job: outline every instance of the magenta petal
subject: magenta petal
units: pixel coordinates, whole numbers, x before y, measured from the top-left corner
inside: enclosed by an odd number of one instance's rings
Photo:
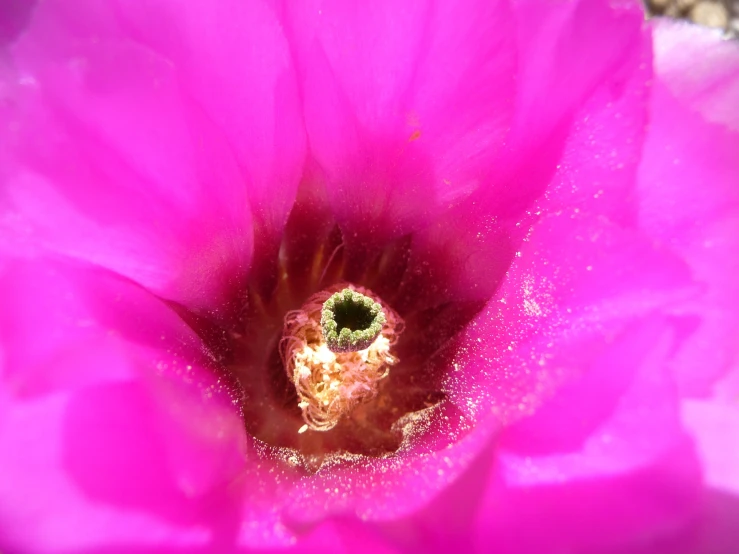
[[[530,167],[540,165],[537,160],[528,160],[515,176],[516,187],[504,187],[494,179],[490,179],[478,190],[461,202],[447,210],[430,225],[413,235],[413,248],[404,285],[412,292],[419,290],[418,281],[434,282],[433,298],[415,298],[419,302],[441,303],[447,300],[487,300],[498,287],[530,225],[544,214],[575,208],[581,213],[607,216],[611,221],[633,226],[637,209],[634,196],[635,177],[640,161],[649,100],[649,81],[651,77],[651,44],[644,35],[639,42],[642,51],[615,66],[612,72],[591,87],[587,101],[575,111],[563,141],[563,152],[554,140],[541,147],[538,155],[557,161],[544,194],[537,199],[537,190],[525,193],[531,203],[523,218],[519,210],[528,206],[514,203],[516,210],[501,207],[501,199],[513,191],[524,194],[525,183],[542,177]],[[502,209],[513,212],[510,219],[490,217]],[[539,190],[547,180],[543,179],[535,185]]]
[[[473,1],[460,4],[417,1],[406,3],[400,9],[395,1],[382,1],[369,3],[334,1],[289,3],[289,19],[299,64],[310,150],[326,175],[329,198],[348,243],[372,244],[413,231],[455,199],[463,197],[479,186],[506,134],[511,120],[515,64],[513,33],[508,24],[509,7],[506,1]]]
[[[695,301],[678,307],[674,312],[685,334],[693,336],[677,354],[674,366],[682,391],[691,394],[706,394],[712,383],[736,360],[739,325],[739,230],[739,109],[739,45],[733,42],[720,42],[710,32],[689,26],[662,22],[655,27],[656,81],[653,86],[652,116],[638,179],[641,224],[650,235],[685,259],[690,266],[695,280],[705,285],[706,293]],[[700,65],[695,66],[697,52],[700,52]]]
[[[632,324],[612,336],[608,345],[599,345],[600,349],[581,375],[564,384],[530,417],[520,420],[507,428],[501,440],[501,447],[528,455],[567,452],[579,449],[588,441],[594,440],[594,436],[607,434],[601,428],[616,410],[627,402],[628,394],[642,381],[649,379],[653,381],[651,388],[643,385],[636,393],[641,416],[634,421],[647,417],[649,421],[642,423],[638,429],[653,447],[659,433],[679,429],[675,396],[669,376],[663,367],[674,343],[671,329],[664,316],[653,316]],[[632,436],[629,441],[636,447],[636,439]]]
[[[544,547],[580,552],[605,545],[615,546],[658,541],[696,516],[701,485],[699,462],[680,425],[679,404],[671,374],[665,362],[673,346],[668,326],[664,325],[664,318],[653,318],[627,332],[627,340],[618,337],[592,371],[562,388],[532,416],[504,430],[499,441],[499,464],[478,517],[480,545],[494,545],[503,552],[539,552]],[[532,519],[538,521],[537,533],[522,533]]]
[[[648,47],[649,35],[643,28],[643,7],[638,1],[610,2],[603,0],[582,0],[564,3],[533,0],[519,0],[514,3],[514,20],[505,24],[515,28],[519,65],[517,69],[515,114],[504,153],[491,168],[496,199],[491,202],[491,212],[503,215],[518,215],[536,198],[544,193],[561,158],[572,124],[583,126],[582,119],[573,121],[576,112],[581,111],[580,117],[588,115],[580,109],[587,102],[586,109],[596,108],[603,113],[600,120],[614,119],[602,102],[617,101],[634,68],[634,62],[642,56]],[[589,144],[587,149],[598,155],[607,141],[595,138],[602,144]],[[631,114],[620,126],[621,134],[629,128]],[[606,129],[592,128],[596,137]],[[628,156],[630,152],[621,152],[619,156]],[[589,163],[594,169],[598,163]]]
[[[32,10],[34,6],[34,0],[5,0],[0,8],[0,48],[13,40],[20,34],[27,24]]]
[[[681,406],[683,419],[686,427],[695,438],[698,450],[704,470],[704,474],[707,485],[715,489],[739,496],[739,449],[731,448],[727,443],[727,437],[736,437],[739,432],[739,408],[733,398],[728,402],[723,402],[716,399],[710,400],[685,400]]]
[[[427,434],[423,441],[412,441],[392,458],[357,458],[320,472],[307,479],[296,480],[290,489],[285,489],[284,512],[287,520],[296,524],[316,523],[333,514],[350,515],[370,522],[390,522],[407,516],[424,507],[438,494],[460,478],[484,448],[488,445],[497,429],[494,422],[487,426],[480,426],[471,432],[463,428],[463,422],[453,420],[459,416],[452,411],[441,412],[435,417],[424,418],[424,414],[417,414],[414,421],[406,421],[407,431],[422,429]],[[449,427],[456,428],[450,434]]]
[[[165,544],[206,545],[216,531],[239,517],[238,502],[228,486],[244,465],[245,441],[243,426],[233,404],[233,393],[213,372],[198,338],[163,304],[138,287],[101,271],[66,267],[57,264],[6,262],[0,280],[4,310],[0,319],[0,346],[4,355],[0,384],[0,485],[0,544],[14,552],[78,551],[99,546],[136,545],[152,547]]]
[[[668,252],[655,248],[637,233],[610,224],[604,218],[579,215],[575,210],[545,217],[535,226],[519,252],[498,292],[458,340],[447,384],[450,399],[468,416],[474,418],[493,408],[504,421],[515,420],[536,410],[543,400],[567,380],[579,377],[591,367],[621,333],[640,325],[640,321],[693,294],[687,268]]]
[[[465,472],[456,479],[453,484],[442,491],[421,509],[404,518],[383,523],[377,526],[376,532],[402,547],[402,552],[475,552],[475,522],[485,498],[485,486],[495,469],[495,442],[491,441],[471,462]],[[483,545],[481,552],[494,551],[493,545]]]
[[[309,551],[321,544],[332,549],[343,543],[349,552],[358,548],[350,538],[360,533],[370,544],[393,551],[395,539],[374,537],[375,530],[408,517],[423,508],[441,492],[456,483],[490,442],[496,429],[495,424],[450,437],[448,426],[433,418],[423,419],[423,415],[416,415],[415,421],[406,421],[407,430],[414,428],[429,434],[443,446],[437,447],[428,440],[412,441],[394,456],[381,458],[341,454],[339,463],[329,462],[316,473],[309,474],[289,463],[292,453],[275,451],[256,441],[240,479],[245,483],[243,521],[248,522],[239,531],[238,544],[244,547],[259,548],[290,545],[297,541],[298,551]],[[440,418],[445,419],[455,414],[440,412]],[[320,529],[326,529],[327,535],[318,534]],[[347,527],[356,529],[348,533]]]
[[[244,182],[219,132],[195,103],[183,94],[169,62],[146,49],[105,30],[96,11],[73,10],[82,21],[71,20],[66,27],[54,10],[60,6],[46,3],[37,10],[30,29],[12,51],[14,68],[2,74],[3,87],[9,98],[0,116],[11,131],[1,154],[4,195],[2,199],[4,247],[27,252],[50,250],[101,265],[131,278],[165,297],[183,302],[192,308],[221,310],[225,292],[249,269],[252,246],[252,229]]]
[[[637,550],[633,554],[691,554],[697,552],[709,554],[723,554],[739,543],[739,530],[736,525],[739,501],[739,450],[731,447],[730,437],[735,437],[739,431],[739,409],[736,404],[736,395],[726,399],[715,398],[708,400],[684,400],[681,407],[681,414],[686,428],[694,438],[702,468],[706,490],[701,504],[702,512],[691,525],[687,526],[674,536],[650,550]]]
[[[649,40],[641,40],[641,51],[631,56],[615,70],[600,81],[585,104],[576,111],[554,174],[544,197],[537,205],[538,209],[549,212],[576,207],[582,212],[606,215],[611,221],[634,226],[638,208],[634,192],[636,174],[641,160],[650,100],[652,45]]]
[[[119,16],[135,38],[172,60],[187,91],[225,135],[247,179],[249,199],[258,230],[267,234],[269,240],[277,239],[291,209],[302,172],[305,150],[305,137],[295,74],[289,46],[270,3],[262,0],[243,2],[238,0],[181,2],[176,0],[161,0],[156,2],[116,2]]]
[[[689,524],[684,526],[676,533],[669,538],[653,540],[643,540],[629,546],[622,546],[617,549],[607,548],[593,550],[593,554],[724,554],[735,551],[735,545],[739,543],[739,531],[736,526],[738,506],[737,497],[716,491],[707,491],[701,501],[702,513]]]
[[[613,342],[588,373],[561,388],[532,416],[501,430],[496,441],[473,462],[468,471],[417,514],[389,526],[388,534],[411,546],[408,551],[448,551],[453,547],[472,552],[496,552],[524,554],[554,551],[590,552],[594,548],[609,544],[615,554],[626,544],[658,541],[675,528],[691,520],[699,506],[700,478],[698,461],[680,426],[678,401],[671,376],[664,362],[672,347],[669,329],[662,318],[649,318]]]
[[[636,541],[629,547],[620,548],[617,552],[625,554],[723,554],[732,551],[739,542],[739,530],[736,525],[739,502],[739,451],[731,446],[730,437],[736,436],[739,429],[739,409],[736,404],[736,390],[731,390],[739,374],[736,372],[718,386],[720,393],[709,399],[687,399],[680,402],[680,414],[684,427],[692,436],[699,463],[702,470],[703,491],[695,504],[700,511],[686,524],[677,528],[667,536],[651,540]],[[597,550],[597,554],[615,554],[612,549]]]
[[[0,11],[0,409],[0,550],[11,552],[231,552],[273,549],[307,552],[465,552],[605,554],[708,551],[738,537],[718,516],[735,513],[739,462],[728,441],[738,427],[735,382],[714,384],[735,361],[739,331],[739,47],[692,28],[644,21],[640,0],[349,1],[345,0],[37,0],[30,21],[7,0]],[[425,409],[404,415],[389,395],[402,445],[377,457],[353,451],[315,456],[248,437],[238,407],[256,399],[240,395],[225,367],[238,366],[243,384],[269,364],[239,360],[244,325],[218,326],[246,302],[256,341],[271,334],[285,310],[301,298],[323,263],[355,282],[376,281],[394,294],[411,332],[431,352],[410,381],[433,376],[434,388]],[[279,262],[281,283],[271,305],[268,294],[245,295],[246,286],[270,293]],[[178,315],[187,314],[202,335],[237,338],[205,343]],[[709,400],[683,399],[712,390],[724,391]],[[283,233],[301,181],[301,200]],[[276,387],[264,402],[282,401]],[[464,327],[451,315],[471,317]],[[711,489],[701,497],[701,476]]]
[[[517,21],[517,39],[522,63],[520,69],[515,127],[512,133],[514,139],[532,142],[547,138],[569,113],[577,109],[579,103],[617,67],[625,61],[638,56],[644,37],[642,31],[643,7],[638,1],[630,0],[611,2],[604,0],[579,0],[565,4],[557,3],[543,3],[536,0],[518,0],[514,2]]]
[[[699,468],[688,440],[677,443],[649,463],[621,471],[612,471],[580,479],[568,472],[568,467],[588,468],[592,463],[589,453],[571,455],[569,460],[507,457],[503,459],[487,484],[486,498],[479,511],[476,538],[478,552],[496,551],[505,554],[536,554],[549,551],[580,552],[628,552],[628,545],[653,543],[683,524],[693,513],[699,499]]]
[[[736,108],[739,91],[739,45],[734,41],[722,40],[719,31],[712,31],[705,28],[669,20],[659,19],[654,21],[655,65],[657,75],[662,84],[685,105],[702,114],[707,121],[726,127],[735,132],[739,132],[739,113]]]
[[[319,524],[297,542],[294,551],[316,553],[328,552],[340,554],[402,554],[407,552],[396,545],[395,541],[385,538],[373,526],[352,518],[331,518]]]

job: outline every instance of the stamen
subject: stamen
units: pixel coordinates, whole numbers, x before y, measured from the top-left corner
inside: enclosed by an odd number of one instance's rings
[[[366,289],[349,285],[332,288],[313,295],[301,309],[286,314],[280,351],[287,372],[296,389],[305,424],[298,432],[303,434],[308,428],[318,431],[328,431],[359,404],[375,397],[380,381],[389,375],[389,367],[399,362],[391,351],[403,327],[401,318]]]

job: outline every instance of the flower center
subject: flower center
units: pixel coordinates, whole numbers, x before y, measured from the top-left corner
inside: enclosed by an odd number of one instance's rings
[[[286,371],[297,392],[299,406],[305,423],[297,432],[302,433],[309,429],[317,431],[327,431],[335,427],[343,417],[349,415],[358,405],[372,399],[377,393],[379,382],[388,376],[390,367],[399,361],[391,351],[402,329],[402,321],[396,313],[386,306],[367,289],[351,285],[338,291],[334,287],[311,296],[301,309],[286,313],[280,351]]]
[[[427,263],[414,258],[414,237],[407,235],[371,248],[360,240],[348,241],[315,183],[306,181],[290,214],[276,252],[266,241],[255,252],[255,264],[246,283],[234,282],[233,321],[224,329],[194,315],[190,318],[229,377],[237,380],[240,397],[238,403],[247,431],[265,451],[278,453],[309,472],[354,458],[392,456],[411,441],[420,440],[440,413],[456,422],[456,408],[446,402],[448,358],[455,352],[455,337],[480,312],[485,299],[457,301],[443,294],[449,277],[446,251],[439,249],[421,252]],[[342,352],[331,349],[321,324],[325,302],[347,288],[379,304],[385,320],[379,333],[365,349]],[[343,299],[331,309],[338,339],[344,326],[352,333],[372,328],[372,310],[360,302],[345,303]]]

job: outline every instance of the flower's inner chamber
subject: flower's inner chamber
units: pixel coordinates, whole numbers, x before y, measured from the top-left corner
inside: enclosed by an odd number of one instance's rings
[[[416,437],[443,408],[445,418],[454,417],[454,407],[444,406],[443,381],[449,364],[441,360],[453,347],[454,337],[482,307],[484,301],[458,301],[443,296],[445,252],[434,253],[430,263],[410,264],[414,238],[410,235],[383,242],[377,241],[377,228],[369,227],[365,238],[354,233],[349,243],[327,208],[308,187],[303,188],[292,211],[279,244],[258,243],[247,289],[234,293],[235,315],[228,329],[200,331],[228,374],[237,380],[242,393],[242,411],[247,432],[270,447],[286,448],[306,462],[306,467],[318,467],[330,456],[343,453],[382,457],[396,452],[413,433]],[[324,305],[331,296],[346,290],[358,295],[329,305],[333,324]],[[350,347],[340,340],[330,348],[326,337],[333,332],[339,340],[343,329],[352,334]]]

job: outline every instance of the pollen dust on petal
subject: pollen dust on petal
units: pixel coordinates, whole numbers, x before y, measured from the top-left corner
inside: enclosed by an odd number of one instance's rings
[[[380,335],[368,348],[360,351],[339,353],[331,351],[323,339],[320,322],[322,305],[333,293],[346,287],[342,285],[320,292],[312,296],[301,309],[286,314],[280,351],[286,371],[296,390],[305,425],[299,429],[300,434],[310,428],[317,431],[329,431],[358,405],[371,399],[377,394],[379,382],[389,374],[390,367],[399,361],[392,353],[392,348],[402,330],[403,322],[396,313],[367,290],[361,287],[349,286],[354,290],[381,302],[386,318],[386,322]]]

